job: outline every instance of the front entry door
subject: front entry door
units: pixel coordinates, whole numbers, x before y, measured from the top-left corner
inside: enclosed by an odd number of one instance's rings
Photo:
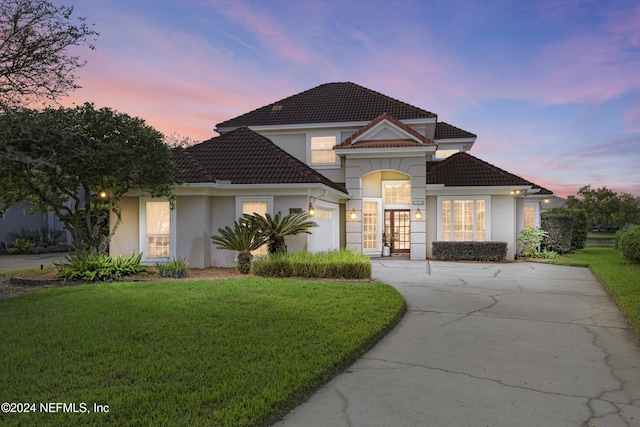
[[[391,249],[391,253],[410,253],[410,210],[406,209],[395,209],[393,210],[385,210],[385,231],[387,235],[391,237],[392,241]]]

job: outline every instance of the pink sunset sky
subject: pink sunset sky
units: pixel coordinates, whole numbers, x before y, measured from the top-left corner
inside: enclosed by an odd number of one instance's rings
[[[351,81],[437,114],[438,119],[479,135],[470,153],[566,197],[588,184],[640,196],[640,3],[626,0],[594,1],[571,0],[513,1],[483,0],[332,1],[104,0],[53,0],[54,4],[75,5],[74,15],[83,16],[100,32],[94,52],[82,47],[76,51],[88,64],[77,73],[80,88],[61,102],[66,106],[90,101],[143,119],[165,134],[176,134],[199,141],[213,137],[215,124],[326,82]]]

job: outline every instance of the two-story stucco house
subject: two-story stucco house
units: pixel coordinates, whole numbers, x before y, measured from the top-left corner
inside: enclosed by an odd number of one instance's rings
[[[235,253],[216,249],[209,238],[221,227],[231,224],[244,213],[313,212],[313,219],[318,225],[310,235],[293,236],[288,242],[290,250],[322,251],[344,247],[370,255],[378,255],[382,252],[383,232],[393,240],[392,253],[407,253],[412,261],[430,258],[432,241],[502,241],[508,244],[507,259],[513,259],[517,250],[517,235],[521,229],[538,225],[541,202],[553,195],[550,191],[468,154],[476,139],[476,135],[438,120],[437,115],[353,83],[327,83],[217,124],[216,131],[221,135],[188,148],[175,150],[175,159],[182,171],[178,177],[185,183],[176,188],[175,209],[171,209],[168,201],[149,198],[132,192],[123,202],[123,221],[111,244],[111,254],[142,252],[144,261],[155,262],[176,256],[186,259],[191,267],[233,266]]]

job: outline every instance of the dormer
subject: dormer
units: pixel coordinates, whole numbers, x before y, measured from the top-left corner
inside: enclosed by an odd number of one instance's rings
[[[375,157],[411,156],[415,155],[422,156],[435,153],[437,146],[423,135],[388,114],[384,113],[373,120],[334,148],[340,157],[347,155]]]

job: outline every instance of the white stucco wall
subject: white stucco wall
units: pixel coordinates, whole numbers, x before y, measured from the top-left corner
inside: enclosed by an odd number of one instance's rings
[[[425,212],[426,210],[426,247],[427,257],[430,258],[432,257],[432,243],[437,240],[437,230],[438,226],[437,209],[437,196],[427,196],[426,199]]]
[[[186,259],[190,268],[204,268],[210,266],[210,255],[213,248],[210,238],[211,234],[210,226],[211,222],[211,216],[210,197],[202,195],[200,196],[180,196],[176,198],[176,207],[177,211],[176,220],[176,253],[178,257]]]
[[[232,227],[236,217],[235,197],[231,196],[213,197],[210,203],[210,208],[212,212],[210,217],[211,225],[211,235],[218,234],[218,229],[227,226]],[[209,244],[211,245],[210,260],[210,265],[214,267],[234,267],[235,252],[227,250],[216,249],[209,237]]]
[[[110,256],[116,256],[120,254],[128,256],[135,252],[136,254],[140,252],[139,243],[139,197],[126,197],[121,200],[120,204],[122,208],[122,221],[112,239],[110,243]],[[110,226],[113,227],[116,221],[114,214],[110,215]]]
[[[507,243],[507,260],[513,260],[517,249],[516,242],[516,222],[517,218],[516,211],[516,198],[508,195],[502,196],[492,196],[491,201],[491,241],[501,241]]]

